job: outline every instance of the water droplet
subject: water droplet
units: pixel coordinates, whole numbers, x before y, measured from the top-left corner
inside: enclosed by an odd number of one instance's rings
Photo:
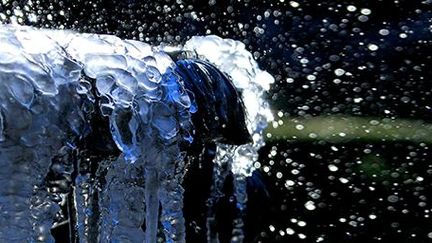
[[[329,166],[328,164],[328,169],[333,172],[334,172],[338,171],[338,167],[334,165],[330,164]]]
[[[348,4],[347,9],[349,12],[353,12],[357,10],[357,7],[353,5],[349,5]]]
[[[377,51],[379,49],[378,45],[374,44],[369,44],[368,47],[369,50],[372,51]]]
[[[306,209],[311,211],[316,209],[315,203],[312,201],[307,201],[304,206],[305,206]]]

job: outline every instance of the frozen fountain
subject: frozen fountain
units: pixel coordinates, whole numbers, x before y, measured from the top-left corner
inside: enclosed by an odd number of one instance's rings
[[[221,196],[221,190],[228,172],[233,174],[235,196],[239,213],[233,223],[232,242],[243,242],[242,216],[247,198],[245,178],[251,175],[257,158],[257,150],[264,145],[263,131],[272,117],[263,95],[274,80],[267,72],[260,70],[253,58],[242,43],[213,36],[194,37],[181,47],[160,46],[156,47],[137,41],[120,39],[114,36],[76,33],[71,31],[33,29],[29,27],[0,26],[0,103],[0,162],[2,167],[0,178],[3,185],[0,191],[1,209],[0,226],[0,241],[55,242],[49,231],[54,223],[66,218],[71,226],[70,240],[74,242],[157,242],[160,222],[166,242],[185,242],[185,221],[183,215],[183,195],[182,180],[187,162],[186,153],[193,143],[210,142],[218,144],[214,161],[213,186],[208,205],[207,233],[209,242],[218,242],[218,236],[213,227],[215,219],[213,206]],[[68,216],[63,214],[59,207],[66,208]]]

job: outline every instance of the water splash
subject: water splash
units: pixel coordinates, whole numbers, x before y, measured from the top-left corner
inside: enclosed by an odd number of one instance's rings
[[[274,81],[274,78],[268,73],[259,68],[251,53],[245,49],[245,45],[241,42],[229,39],[225,39],[215,36],[197,36],[186,42],[183,50],[196,53],[198,58],[208,61],[216,66],[220,70],[229,76],[240,93],[245,104],[247,127],[252,137],[252,142],[247,144],[235,146],[218,143],[217,154],[215,161],[214,183],[210,207],[213,207],[220,196],[220,192],[227,175],[226,170],[231,170],[234,176],[234,191],[239,214],[234,223],[232,242],[242,242],[244,237],[243,232],[243,223],[242,216],[247,200],[245,177],[250,176],[254,169],[253,164],[258,160],[258,151],[264,144],[263,132],[269,122],[273,120],[268,104],[264,96],[265,92],[269,90],[270,86]],[[214,210],[210,209],[208,224],[209,229],[208,236],[209,241],[213,242],[217,242],[216,233],[212,232],[210,225],[214,219]]]
[[[84,242],[107,241],[156,243],[159,219],[167,242],[185,242],[182,177],[184,173],[185,149],[196,139],[218,142],[214,174],[215,183],[210,201],[214,204],[220,196],[220,190],[230,170],[234,175],[234,185],[239,214],[234,223],[232,242],[242,242],[242,216],[247,198],[245,178],[252,173],[258,150],[263,144],[262,133],[271,115],[262,95],[273,79],[268,73],[261,71],[241,43],[212,36],[192,38],[185,46],[184,51],[193,50],[205,61],[180,60],[176,63],[159,47],[153,47],[141,42],[120,39],[114,36],[76,33],[68,31],[40,30],[27,27],[3,26],[0,30],[0,78],[2,86],[0,100],[0,162],[4,168],[1,172],[18,176],[4,181],[4,186],[0,192],[2,210],[0,240],[34,241],[53,242],[49,232],[59,210],[59,205],[63,205],[72,197],[76,215],[69,214],[69,221],[75,224],[73,240]],[[227,75],[231,78],[246,104],[246,123],[248,131],[240,131],[238,137],[231,133],[237,124],[243,124],[245,119],[241,102],[224,94],[237,94]],[[209,43],[216,43],[215,51],[205,53]],[[209,239],[217,241],[217,236],[209,231]],[[209,223],[214,215],[210,206]],[[252,143],[241,145],[249,140],[252,133]],[[197,70],[190,70],[188,66],[195,66]],[[145,232],[141,229],[145,221]]]

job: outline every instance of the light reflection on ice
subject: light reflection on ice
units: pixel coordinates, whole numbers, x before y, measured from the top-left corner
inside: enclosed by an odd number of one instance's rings
[[[159,205],[161,205],[161,220],[167,242],[185,242],[184,218],[182,214],[183,190],[181,185],[184,166],[184,156],[182,152],[192,140],[191,113],[197,112],[194,99],[186,91],[175,64],[162,48],[150,46],[140,42],[120,39],[109,35],[80,34],[69,31],[39,30],[26,27],[3,26],[0,30],[0,77],[2,81],[0,119],[0,149],[2,166],[11,167],[7,170],[21,176],[21,180],[9,179],[0,193],[0,199],[8,201],[9,208],[2,213],[12,221],[0,221],[0,240],[54,241],[49,233],[58,205],[49,197],[66,198],[70,191],[47,188],[44,182],[47,171],[56,167],[67,189],[71,184],[76,214],[76,239],[86,243],[98,239],[104,241],[156,242],[159,216]],[[203,73],[222,82],[212,88],[229,93],[229,85],[207,61],[230,77],[242,97],[246,111],[246,126],[253,139],[250,144],[236,145],[219,143],[215,162],[214,183],[211,201],[216,202],[220,195],[220,191],[229,170],[234,174],[234,186],[239,214],[234,221],[232,242],[241,242],[244,236],[242,216],[246,203],[246,177],[251,175],[258,158],[257,150],[264,145],[262,133],[268,122],[273,119],[263,95],[274,80],[267,72],[260,70],[252,56],[241,42],[210,36],[192,38],[182,50],[196,53],[198,58],[207,62],[194,64],[201,68]],[[101,161],[92,161],[92,157],[74,158],[73,154],[84,155],[88,149],[79,147],[97,128],[92,125],[92,119],[99,114],[104,119],[108,119],[112,138],[122,154],[114,158],[110,156]],[[209,240],[218,240],[209,227]],[[220,108],[218,115],[224,121],[224,108]],[[210,206],[209,220],[215,217]],[[146,233],[140,229],[145,220]],[[19,216],[22,211],[33,217]],[[90,169],[95,163],[98,167],[95,172]],[[218,102],[228,102],[217,96]],[[109,144],[105,144],[105,149],[110,150]]]

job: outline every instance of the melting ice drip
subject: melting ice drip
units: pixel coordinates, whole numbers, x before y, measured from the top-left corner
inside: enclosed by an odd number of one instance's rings
[[[180,60],[177,64],[160,48],[150,46],[144,43],[105,35],[79,34],[68,31],[39,30],[26,27],[0,26],[0,161],[1,165],[0,176],[3,185],[0,189],[0,241],[54,242],[49,230],[55,218],[64,217],[59,213],[59,206],[72,197],[75,206],[69,210],[74,216],[73,240],[83,242],[157,242],[158,223],[160,218],[166,242],[185,242],[185,232],[182,208],[183,199],[182,176],[184,172],[184,151],[193,140],[192,116],[200,104],[194,95],[185,88],[193,82],[183,76],[194,71],[186,70],[179,74]],[[228,168],[234,173],[236,197],[241,212],[246,203],[245,178],[251,173],[258,149],[263,145],[262,132],[271,116],[262,95],[274,78],[258,68],[252,57],[240,42],[210,36],[190,39],[183,49],[195,51],[198,58],[214,64],[223,74],[206,62],[192,61],[204,73],[222,80],[222,85],[214,84],[215,89],[230,89],[224,75],[231,77],[247,106],[247,126],[254,142],[244,145],[231,145],[219,143],[215,169],[215,182],[211,201],[217,201]],[[233,242],[242,241],[242,222],[240,214],[235,223]],[[107,120],[109,128],[98,127],[100,120]],[[46,175],[58,179],[47,184]],[[217,236],[210,236],[209,241],[217,241]],[[93,153],[105,155],[102,160]],[[215,51],[205,52],[210,45]],[[209,222],[215,216],[210,211]],[[208,235],[215,235],[210,227]],[[108,140],[104,131],[111,135]],[[141,229],[145,221],[145,232]]]

